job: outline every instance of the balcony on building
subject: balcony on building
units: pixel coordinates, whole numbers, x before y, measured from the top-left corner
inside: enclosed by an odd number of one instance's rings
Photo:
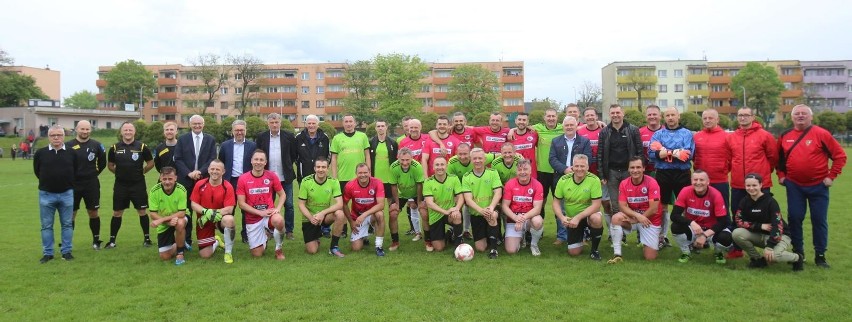
[[[99,79],[97,80],[96,81],[96,86],[100,88],[106,87],[107,81],[103,79]]]
[[[298,80],[294,77],[290,78],[291,77],[286,77],[284,78],[264,78],[260,79],[258,83],[261,85],[296,85]]]
[[[432,96],[434,100],[446,100],[448,95],[447,92],[434,92]]]
[[[628,75],[626,76],[617,76],[616,80],[618,84],[632,84],[638,82],[644,84],[656,84],[658,80],[657,76],[653,75],[639,76]]]
[[[332,114],[343,113],[345,109],[345,107],[341,106],[327,106],[322,109],[324,110],[326,114]]]
[[[802,96],[803,94],[803,90],[799,89],[789,89],[791,90],[786,90],[781,92],[781,97],[784,98],[797,98]]]
[[[708,83],[710,78],[709,74],[704,73],[704,74],[694,74],[687,75],[687,82],[690,83]]]
[[[520,69],[504,69],[502,73],[501,80],[500,78],[501,83],[523,83],[523,71]]]
[[[524,92],[522,91],[503,91],[502,94],[502,98],[506,99],[509,98],[520,98],[522,99],[524,95]]]
[[[709,83],[712,84],[730,84],[731,82],[732,77],[730,76],[710,76],[709,79]]]
[[[634,91],[620,91],[616,94],[618,99],[638,99],[638,95],[637,91],[633,90]],[[650,99],[658,97],[658,92],[655,90],[642,90],[642,99]]]
[[[783,82],[795,83],[799,83],[803,81],[803,75],[799,74],[794,74],[792,75],[779,75],[779,79]]]
[[[448,114],[456,107],[452,106],[433,106],[431,111],[439,115],[446,114]]]
[[[326,99],[342,99],[346,97],[347,92],[345,91],[338,91],[332,92],[326,91],[324,94]]]
[[[157,94],[157,99],[160,100],[174,100],[178,98],[177,92],[161,92]]]
[[[709,94],[709,98],[712,99],[730,99],[734,97],[734,92],[732,91],[716,91],[714,92],[710,92]]]
[[[160,105],[156,110],[159,114],[174,114],[178,112],[178,110],[176,106],[164,106]]]
[[[506,113],[523,112],[524,110],[524,106],[522,105],[511,106],[509,105],[504,105],[502,108],[503,112]]]

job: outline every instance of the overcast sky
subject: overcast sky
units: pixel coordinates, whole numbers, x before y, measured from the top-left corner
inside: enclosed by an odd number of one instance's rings
[[[251,53],[266,63],[312,63],[365,61],[378,54],[400,53],[417,56],[428,62],[524,61],[525,68],[525,100],[549,97],[563,103],[575,101],[575,91],[585,80],[601,84],[601,68],[612,61],[698,59],[705,57],[711,61],[786,59],[813,60],[852,60],[852,4],[847,1],[585,1],[428,1],[159,1],[34,1],[0,0],[4,13],[0,23],[0,46],[14,58],[17,65],[49,68],[61,71],[63,99],[80,90],[96,91],[97,68],[133,58],[146,64],[187,64],[187,59],[202,53]]]

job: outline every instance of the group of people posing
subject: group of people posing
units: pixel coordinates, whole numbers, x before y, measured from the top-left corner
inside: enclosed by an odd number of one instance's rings
[[[317,116],[307,116],[305,129],[294,135],[281,129],[281,115],[267,115],[268,129],[251,141],[246,138],[246,122],[238,120],[231,125],[232,138],[217,145],[212,135],[204,133],[204,119],[197,115],[190,118],[191,132],[178,137],[176,123],[164,124],[165,141],[153,149],[136,139],[132,122],[121,126],[121,140],[107,149],[89,137],[90,125],[85,121],[78,122],[75,139],[64,143],[61,128],[49,129],[50,145],[35,153],[34,171],[39,180],[43,251],[42,263],[53,259],[53,215],[58,209],[62,228],[61,257],[71,260],[71,239],[76,211],[85,200],[95,249],[115,248],[124,210],[134,203],[143,233],[143,246],[152,246],[149,230],[156,227],[160,258],[184,264],[184,253],[192,248],[193,224],[200,256],[207,259],[223,246],[225,263],[233,263],[232,249],[240,221],[240,234],[253,256],[262,256],[271,237],[276,259],[284,260],[283,240],[294,239],[294,206],[299,207],[306,253],[318,253],[322,236],[331,237],[327,253],[344,258],[338,241],[348,235],[353,252],[368,247],[371,232],[376,256],[384,256],[385,221],[391,234],[390,252],[400,248],[399,214],[407,216],[413,241],[423,240],[426,251],[441,251],[472,238],[475,250],[497,259],[499,246],[512,255],[528,246],[533,256],[540,256],[546,205],[552,208],[557,229],[554,245],[567,245],[568,254],[579,257],[588,243],[590,259],[601,260],[599,246],[606,225],[613,248],[612,265],[623,261],[622,246],[630,232],[637,231],[645,260],[655,259],[660,248],[669,245],[669,228],[682,253],[678,261],[687,262],[702,249],[713,246],[716,263],[748,253],[751,267],[763,267],[774,262],[791,262],[794,270],[803,270],[804,252],[802,224],[809,204],[816,264],[826,268],[828,189],[847,161],[845,152],[827,131],[812,124],[812,109],[802,104],[792,109],[793,127],[777,140],[757,123],[750,108],[738,109],[739,129],[729,134],[718,126],[719,114],[711,109],[702,114],[704,128],[696,134],[680,126],[677,108],[646,107],[647,125],[640,128],[625,121],[621,106],[609,106],[610,124],[600,123],[596,109],[582,110],[570,103],[560,128],[555,109],[546,110],[543,122],[531,125],[528,114],[519,112],[513,129],[504,127],[501,113],[491,114],[488,127],[469,127],[462,113],[437,118],[436,129],[424,134],[419,119],[403,120],[404,137],[389,137],[389,124],[381,119],[375,122],[376,137],[357,131],[355,117],[343,116],[343,131],[330,138],[318,126]],[[105,168],[116,174],[109,239],[104,246],[100,236],[98,174]],[[770,191],[773,170],[787,190],[788,202],[787,221]],[[159,183],[148,190],[143,175],[154,167],[160,172]],[[293,196],[293,181],[299,182],[299,195]],[[551,205],[544,204],[551,193]]]

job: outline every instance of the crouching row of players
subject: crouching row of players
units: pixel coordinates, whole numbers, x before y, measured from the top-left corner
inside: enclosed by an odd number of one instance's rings
[[[531,232],[530,252],[536,257],[541,254],[538,244],[543,232],[543,187],[532,175],[529,160],[520,160],[516,166],[517,176],[502,185],[498,172],[485,166],[485,152],[478,148],[471,151],[472,170],[460,179],[447,173],[447,160],[441,157],[435,159],[433,165],[435,174],[423,184],[422,193],[428,213],[427,237],[435,251],[441,251],[449,245],[456,246],[462,242],[462,206],[469,206],[475,249],[496,259],[501,220],[505,222],[505,251],[515,254],[524,246],[524,232]],[[688,262],[694,251],[713,244],[717,263],[725,264],[724,252],[735,242],[751,256],[750,267],[763,267],[772,262],[792,262],[794,270],[801,270],[803,255],[789,252],[790,239],[777,202],[762,189],[760,175],[748,174],[745,181],[748,194],[735,216],[738,228],[731,232],[728,228],[729,219],[720,193],[709,185],[709,178],[705,172],[697,169],[692,175],[692,184],[679,194],[672,213],[672,232],[682,251],[680,262]],[[589,171],[587,156],[580,154],[572,159],[572,173],[559,179],[554,193],[553,210],[562,225],[569,230],[568,253],[576,257],[582,253],[584,230],[591,232],[591,259],[600,260],[599,246],[605,222],[610,221],[610,236],[613,241],[614,256],[608,263],[622,262],[622,236],[638,229],[645,259],[654,260],[657,256],[662,218],[659,187],[654,178],[644,174],[644,160],[638,157],[630,160],[628,171],[630,176],[619,185],[620,210],[608,221],[600,212],[602,191],[600,180]],[[266,154],[259,150],[252,155],[252,171],[240,177],[236,191],[228,182],[221,180],[225,165],[215,160],[209,167],[210,178],[197,182],[192,195],[191,208],[196,215],[200,254],[204,258],[211,257],[219,245],[224,244],[226,263],[233,263],[234,209],[237,204],[246,214],[250,250],[253,256],[263,256],[270,234],[274,238],[276,259],[284,260],[282,245],[283,219],[280,214],[285,195],[275,174],[265,170]],[[320,159],[315,162],[315,174],[304,179],[300,187],[299,208],[303,215],[303,231],[306,253],[318,253],[322,224],[334,225],[328,253],[344,258],[338,244],[345,222],[352,226],[351,246],[356,252],[364,247],[369,228],[374,226],[376,255],[383,256],[385,184],[371,175],[367,164],[356,166],[357,179],[342,186],[337,180],[328,176],[328,160]],[[184,263],[183,235],[186,223],[185,188],[177,184],[174,169],[163,168],[159,183],[151,191],[149,203],[152,227],[157,227],[160,257],[165,260],[175,257],[178,265]],[[218,229],[223,232],[224,242],[214,233]],[[763,255],[754,247],[764,247]],[[399,246],[395,239],[392,249]]]

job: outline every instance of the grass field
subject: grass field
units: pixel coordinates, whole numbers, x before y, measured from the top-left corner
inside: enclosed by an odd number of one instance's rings
[[[840,177],[831,193],[829,271],[814,267],[810,225],[805,223],[807,260],[805,272],[792,273],[788,264],[778,264],[759,271],[746,269],[747,259],[730,261],[724,266],[716,265],[707,250],[687,264],[677,263],[678,249],[665,248],[656,262],[644,262],[632,236],[622,265],[612,266],[583,257],[570,259],[562,248],[553,247],[554,223],[549,211],[541,257],[532,257],[527,249],[514,256],[503,255],[493,261],[480,254],[471,262],[455,262],[449,253],[426,253],[421,243],[404,238],[400,250],[378,259],[373,252],[351,253],[346,240],[340,243],[348,257],[339,260],[326,254],[308,255],[302,251],[301,233],[297,227],[296,240],[285,242],[286,261],[279,262],[269,253],[262,259],[251,259],[245,244],[235,244],[235,264],[224,265],[220,251],[210,260],[201,260],[194,251],[188,255],[187,264],[179,267],[157,259],[156,248],[143,248],[138,220],[133,212],[127,210],[116,249],[93,251],[87,217],[83,211],[77,219],[73,262],[53,261],[43,265],[37,263],[41,255],[36,182],[30,161],[0,158],[0,188],[4,192],[0,230],[3,277],[0,281],[0,321],[50,320],[193,320],[230,318],[242,320],[367,320],[418,321],[453,320],[473,321],[550,320],[784,320],[850,320],[848,305],[852,303],[849,229],[845,229],[846,209],[852,208],[849,174]],[[108,235],[113,175],[106,171],[102,176],[102,240]],[[606,259],[613,254],[608,242],[602,242],[601,253]],[[772,188],[785,210],[783,187]],[[153,170],[148,176],[149,186],[157,181]],[[329,243],[323,238],[323,250]]]

